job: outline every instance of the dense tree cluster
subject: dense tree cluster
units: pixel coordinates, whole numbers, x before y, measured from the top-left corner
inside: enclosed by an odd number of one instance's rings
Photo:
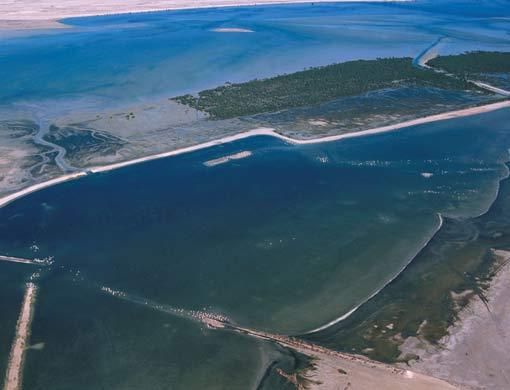
[[[475,51],[457,55],[440,56],[433,59],[428,63],[430,66],[443,69],[449,72],[460,75],[478,73],[505,73],[510,72],[510,52],[487,52]]]
[[[340,97],[357,95],[370,91],[384,88],[397,87],[401,85],[411,85],[430,86],[451,89],[467,89],[472,88],[464,80],[445,76],[431,70],[425,70],[413,66],[411,58],[387,58],[372,60],[359,60],[313,68],[298,72],[260,80],[255,80],[238,84],[230,84],[199,92],[198,96],[186,95],[174,98],[174,100],[210,114],[212,118],[224,119],[267,112],[274,112],[284,109],[306,106],[326,102]]]

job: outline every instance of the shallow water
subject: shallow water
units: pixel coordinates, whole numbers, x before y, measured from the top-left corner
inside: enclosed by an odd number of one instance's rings
[[[478,295],[483,299],[495,273],[504,263],[494,255],[493,249],[510,250],[510,205],[509,201],[510,187],[510,178],[501,181],[498,196],[487,213],[475,218],[447,218],[441,229],[426,247],[397,279],[345,321],[320,332],[305,337],[311,341],[331,348],[362,353],[372,358],[389,362],[415,360],[423,353],[427,346],[423,341],[435,344],[448,333],[449,329],[457,321],[459,312],[469,301],[472,296]],[[419,337],[419,341],[415,347],[411,347],[412,343],[400,348],[404,339],[409,337]]]

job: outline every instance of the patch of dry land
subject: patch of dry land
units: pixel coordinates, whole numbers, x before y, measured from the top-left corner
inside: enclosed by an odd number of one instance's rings
[[[41,28],[58,27],[59,25],[56,21],[63,18],[85,16],[155,11],[181,9],[239,6],[246,5],[280,4],[289,3],[307,3],[312,1],[304,0],[194,0],[104,0],[99,1],[69,0],[62,1],[54,0],[5,0],[0,2],[0,28]],[[355,0],[359,2],[393,2],[410,0]],[[352,0],[319,0],[315,2],[352,2]],[[33,27],[37,20],[38,27]],[[41,21],[48,21],[44,25]]]
[[[18,390],[22,388],[22,380],[23,366],[28,339],[30,334],[30,330],[33,314],[33,309],[37,291],[36,285],[32,283],[27,283],[25,293],[17,326],[15,339],[13,343],[9,360],[4,386],[4,390]]]
[[[324,390],[370,389],[385,390],[452,390],[457,388],[444,380],[409,370],[377,362],[361,356],[348,354],[332,350],[291,337],[259,331],[228,324],[227,328],[240,332],[248,336],[274,342],[286,348],[290,348],[311,358],[312,362],[308,368],[291,374],[279,369],[278,374],[294,384],[297,389]],[[224,327],[220,320],[220,328]],[[212,327],[218,327],[213,324]]]
[[[296,338],[243,327],[230,323],[227,318],[220,318],[205,312],[198,315],[192,313],[191,318],[197,319],[210,328],[235,331],[249,337],[265,340],[278,344],[285,348],[289,348],[311,358],[311,363],[305,368],[296,372],[288,373],[281,369],[277,369],[277,373],[293,384],[297,390],[346,390],[350,389],[371,390],[453,390],[457,388],[445,380],[412,371],[406,368],[402,368],[374,361],[362,356],[345,353],[333,350]]]
[[[348,358],[341,358],[320,352],[307,352],[307,355],[313,357],[312,369],[302,375],[301,384],[297,388],[306,389],[330,390],[365,389],[392,390],[452,390],[457,388],[446,381],[408,370],[402,370],[375,362],[354,357]],[[300,380],[297,375],[295,381],[299,384]]]
[[[498,390],[510,388],[510,355],[509,351],[510,331],[510,265],[510,251],[494,250],[494,254],[499,258],[499,263],[503,264],[493,278],[486,294],[486,303],[475,294],[470,304],[461,311],[457,323],[449,329],[449,335],[440,340],[438,345],[434,346],[421,339],[413,337],[408,338],[401,349],[405,351],[413,351],[420,355],[420,359],[411,363],[411,368],[420,372],[444,379],[455,383],[464,389],[491,389]],[[467,290],[466,294],[473,293]]]

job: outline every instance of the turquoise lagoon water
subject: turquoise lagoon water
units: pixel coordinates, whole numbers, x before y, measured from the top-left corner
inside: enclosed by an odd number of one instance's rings
[[[49,112],[63,110],[67,102],[76,110],[87,104],[101,107],[191,92],[231,81],[240,81],[298,70],[307,67],[354,59],[396,56],[415,56],[440,37],[444,37],[445,52],[457,52],[469,49],[492,49],[507,50],[510,44],[508,20],[503,17],[508,14],[508,7],[491,1],[482,6],[477,1],[476,14],[466,2],[420,1],[407,4],[317,4],[209,9],[68,19],[63,21],[73,27],[67,30],[32,32],[0,40],[0,74],[9,75],[3,79],[0,97],[0,106],[26,105],[25,110]],[[255,31],[251,33],[219,33],[212,30],[223,27],[236,27]]]
[[[139,296],[161,304],[187,309],[202,309],[227,315],[234,323],[289,334],[301,334],[339,317],[363,301],[395,276],[432,236],[438,226],[438,213],[461,218],[482,214],[495,198],[499,180],[507,174],[503,161],[508,159],[510,111],[504,110],[488,114],[408,128],[401,131],[325,144],[294,147],[268,137],[258,137],[201,151],[95,175],[40,191],[0,209],[0,246],[4,253],[31,257],[30,245],[39,246],[38,257],[55,256],[55,264],[42,272],[31,342],[45,342],[44,350],[29,350],[25,376],[30,388],[66,388],[71,383],[93,382],[106,388],[153,387],[198,388],[214,378],[213,388],[241,388],[258,381],[272,361],[292,366],[292,357],[284,358],[274,347],[225,332],[206,330],[193,323],[136,303]],[[205,167],[202,162],[243,150],[253,151],[252,157],[213,167]],[[100,292],[103,286],[125,292],[127,299],[123,301]]]

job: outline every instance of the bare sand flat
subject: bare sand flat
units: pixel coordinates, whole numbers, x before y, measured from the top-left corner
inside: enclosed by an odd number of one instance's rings
[[[422,348],[426,350],[420,353],[420,359],[412,364],[412,369],[457,383],[464,389],[480,389],[497,390],[510,388],[510,354],[508,350],[510,338],[510,272],[510,252],[495,249],[493,253],[498,257],[503,265],[492,281],[487,294],[487,305],[476,295],[472,301],[460,314],[457,323],[449,329],[449,335],[444,337],[436,347],[419,340],[410,340],[410,349]]]
[[[312,1],[302,0],[188,0],[93,0],[88,1],[82,0],[5,0],[0,2],[0,19],[4,21],[20,21],[15,28],[30,28],[34,21],[55,21],[63,18],[85,16],[142,12],[167,10],[234,6],[294,3],[308,3]],[[355,0],[359,2],[384,2],[407,1],[411,0]],[[351,2],[354,0],[318,0],[317,2]],[[0,23],[0,28],[9,28],[9,23]],[[50,24],[46,27],[54,27]]]
[[[309,353],[309,355],[316,358],[314,366],[315,370],[304,376],[311,381],[309,389],[325,390],[362,389],[393,390],[453,390],[457,388],[446,381],[408,370],[399,370],[392,367],[368,360],[364,361],[353,359],[336,357],[321,353]]]
[[[284,347],[290,348],[308,356],[313,359],[312,366],[308,369],[298,374],[289,374],[279,369],[279,374],[296,385],[298,390],[352,390],[356,389],[365,390],[373,389],[382,390],[453,390],[457,387],[444,380],[423,374],[374,361],[364,357],[335,351],[291,337],[264,332],[229,324],[228,328],[242,333],[248,336],[278,343]],[[210,321],[208,326],[216,327]],[[220,329],[223,325],[220,320]]]

